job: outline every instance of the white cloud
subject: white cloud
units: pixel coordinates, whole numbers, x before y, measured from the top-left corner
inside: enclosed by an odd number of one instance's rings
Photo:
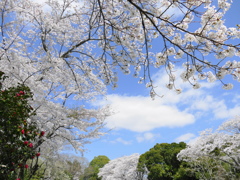
[[[188,142],[196,137],[195,135],[191,133],[186,133],[188,134],[184,134],[175,139],[176,142]]]
[[[194,90],[188,82],[183,83],[181,79],[176,79],[176,87],[179,87],[183,89],[182,93],[178,95],[173,91],[167,89],[164,85],[168,83],[168,76],[165,72],[161,70],[153,76],[154,86],[157,86],[156,91],[159,95],[165,94],[163,98],[157,98],[153,102],[150,97],[138,96],[132,96],[112,94],[107,96],[108,103],[116,113],[105,120],[108,128],[125,129],[136,132],[148,132],[154,129],[162,127],[182,127],[194,123],[198,119],[204,118],[208,115],[211,119],[228,119],[236,115],[240,112],[240,106],[237,105],[232,108],[228,107],[224,99],[229,97],[223,97],[216,93],[216,88],[221,88],[215,86],[219,83],[208,83],[206,82],[202,83],[202,88]],[[174,72],[177,78],[182,71],[182,69],[178,69]],[[107,103],[99,100],[98,104],[102,105]],[[139,137],[137,141],[143,141],[144,137]]]
[[[139,134],[136,138],[138,142],[148,141],[152,141],[151,142],[155,140],[156,138],[160,137],[160,134],[155,134],[148,132],[145,133],[140,135]]]
[[[237,115],[239,115],[240,111],[240,107],[238,106],[236,106],[232,108],[227,108],[227,106],[223,103],[225,102],[221,101],[217,104],[216,103],[216,108],[214,109],[214,113],[216,118],[227,119],[229,119],[235,117]]]
[[[173,5],[170,7],[163,7],[162,4],[163,3],[162,0],[159,0],[158,4],[157,2],[157,7],[160,8],[161,11],[166,13],[163,14],[166,15],[167,15],[171,17],[173,16],[173,18],[179,17],[183,17],[185,13],[184,13],[187,9],[185,7],[181,7],[181,9],[178,7],[174,7]],[[165,9],[168,8],[167,10]]]
[[[192,109],[196,109],[202,111],[208,111],[210,108],[212,103],[215,101],[212,96],[208,95],[205,95],[205,96],[201,98],[197,98],[197,102],[196,103],[192,103],[191,107]]]
[[[163,127],[182,127],[186,125],[194,123],[195,120],[193,115],[189,113],[180,110],[175,106],[171,105],[164,105],[160,99],[153,101],[150,97],[136,96],[107,95],[108,102],[116,113],[108,118],[106,120],[107,124],[105,125],[109,128],[119,128],[126,129],[137,132],[144,132],[152,130],[156,128]]]

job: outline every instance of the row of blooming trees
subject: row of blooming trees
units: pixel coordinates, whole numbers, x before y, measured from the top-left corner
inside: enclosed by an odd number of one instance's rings
[[[161,179],[168,180],[193,180],[197,179],[194,174],[189,170],[189,166],[184,162],[177,159],[177,155],[180,151],[186,147],[186,144],[182,142],[178,143],[170,143],[172,144],[165,143],[157,144],[152,148],[148,151],[141,155],[137,154],[133,154],[129,156],[126,156],[112,160],[102,168],[99,170],[98,176],[102,178],[102,180],[112,180],[110,179],[119,180],[148,180],[146,179],[153,180],[157,180]]]
[[[157,144],[148,151],[140,156],[139,154],[135,154],[112,160],[102,168],[99,171],[98,176],[105,180],[116,179],[123,180],[133,180],[131,179],[142,180],[146,179],[153,180],[157,180],[161,179],[168,180],[195,180],[199,179],[204,180],[227,179],[238,180],[240,177],[240,159],[239,155],[240,151],[240,137],[239,130],[240,118],[239,116],[231,120],[225,122],[214,132],[207,130],[201,133],[201,135],[193,142],[186,146],[183,142],[170,144],[166,143]]]

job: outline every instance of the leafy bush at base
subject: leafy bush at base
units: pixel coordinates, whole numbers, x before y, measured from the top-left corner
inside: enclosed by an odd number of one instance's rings
[[[38,148],[39,144],[43,141],[41,136],[44,136],[44,131],[40,132],[36,125],[30,120],[30,116],[34,115],[33,108],[29,105],[28,100],[32,98],[32,94],[29,88],[20,83],[16,87],[12,87],[4,89],[2,83],[7,78],[4,73],[0,71],[0,179],[6,179],[7,176],[9,180],[19,178],[23,179],[25,174],[28,169],[30,176],[36,171],[37,166],[27,164],[27,161],[34,158],[38,159],[40,153]]]

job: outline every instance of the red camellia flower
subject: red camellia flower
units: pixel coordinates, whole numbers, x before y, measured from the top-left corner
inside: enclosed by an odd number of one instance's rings
[[[27,145],[28,143],[28,141],[24,141],[24,145]]]
[[[25,167],[26,168],[30,167],[26,164]]]
[[[26,93],[24,91],[20,91],[19,93],[20,95],[24,95]]]
[[[22,134],[25,134],[25,130],[23,128],[21,131]]]
[[[19,178],[15,179],[18,180],[22,180]]]
[[[40,136],[44,136],[45,132],[43,131],[41,131]]]
[[[29,143],[28,147],[32,148],[33,146],[33,144],[31,143]]]
[[[40,153],[36,153],[36,156],[39,157],[40,155]]]

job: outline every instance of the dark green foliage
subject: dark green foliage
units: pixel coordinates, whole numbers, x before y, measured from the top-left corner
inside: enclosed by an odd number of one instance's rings
[[[2,86],[2,82],[7,78],[2,71],[0,74],[0,179],[6,179],[7,176],[9,179],[17,177],[23,177],[25,172],[30,166],[26,164],[27,160],[34,158],[38,152],[37,146],[34,146],[34,142],[38,139],[40,143],[42,134],[33,123],[28,123],[27,119],[34,114],[33,109],[28,103],[28,99],[32,98],[32,94],[29,88],[23,85],[19,84],[18,86],[5,89],[4,90]],[[34,168],[30,169],[34,171]]]
[[[94,157],[94,159],[90,162],[89,167],[85,169],[84,174],[82,178],[79,179],[81,180],[100,180],[102,179],[98,177],[99,169],[101,168],[111,160],[106,156],[100,155],[101,156]]]
[[[138,167],[138,171],[143,172],[144,172],[146,167],[149,172],[148,175],[148,180],[180,180],[192,180],[196,179],[190,175],[192,174],[188,172],[188,170],[187,165],[179,161],[178,160],[176,156],[182,149],[186,148],[186,144],[183,142],[178,143],[170,143],[172,144],[165,143],[157,144],[152,148],[148,151],[140,156],[139,161]]]

